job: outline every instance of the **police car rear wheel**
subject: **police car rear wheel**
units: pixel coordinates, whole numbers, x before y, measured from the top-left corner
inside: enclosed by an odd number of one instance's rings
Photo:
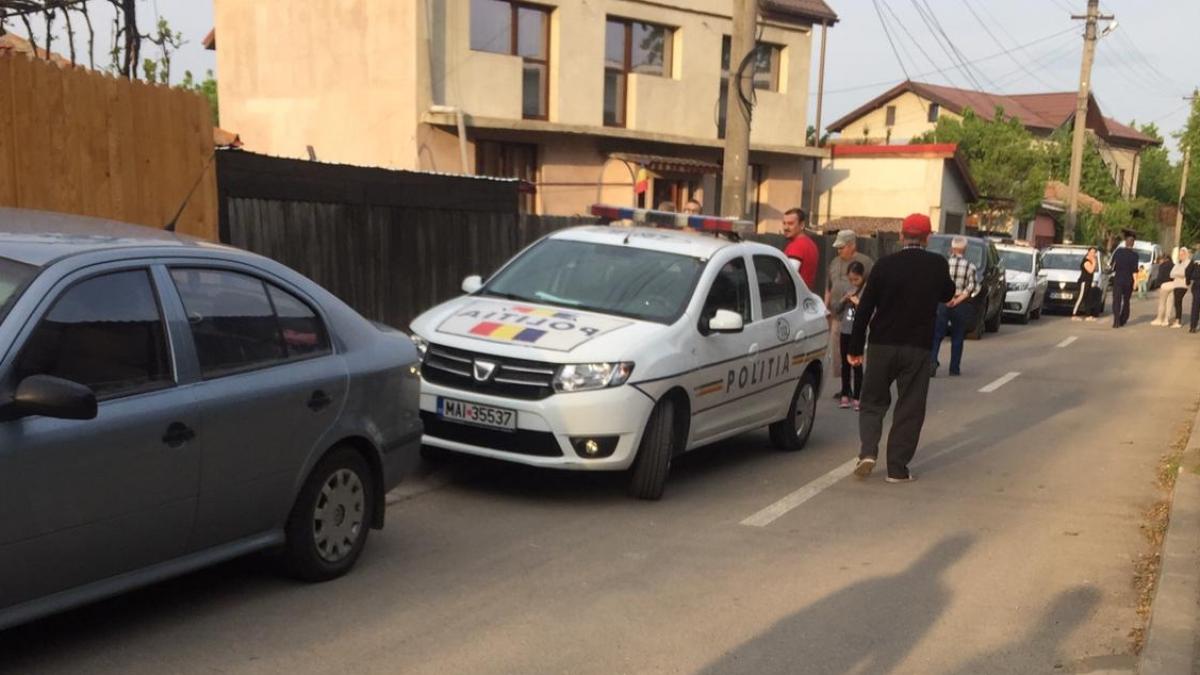
[[[654,409],[647,423],[629,478],[629,491],[632,496],[647,500],[657,500],[661,498],[669,471],[674,448],[674,427],[675,405],[669,398],[660,401]]]
[[[806,444],[814,426],[816,411],[817,387],[815,376],[811,373],[806,373],[799,382],[793,395],[786,418],[769,426],[770,439],[777,449],[787,451],[796,451],[802,449]]]

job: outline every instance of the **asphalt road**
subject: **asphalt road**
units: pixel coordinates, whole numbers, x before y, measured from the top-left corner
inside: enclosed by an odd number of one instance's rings
[[[1157,497],[1154,470],[1200,395],[1200,335],[1149,326],[1150,302],[1135,303],[1135,324],[1122,330],[1052,317],[968,344],[963,377],[935,379],[914,484],[886,485],[879,470],[866,482],[844,476],[857,449],[855,416],[823,399],[809,448],[793,455],[774,452],[761,432],[688,455],[677,463],[663,502],[647,503],[625,498],[620,477],[551,473],[475,461],[460,462],[406,489],[350,577],[310,587],[279,579],[253,561],[237,562],[0,634],[0,670],[23,673],[1037,673],[1130,671],[1129,632],[1136,622],[1133,560],[1147,547],[1138,526]],[[979,392],[1010,373],[1018,373],[990,392]]]

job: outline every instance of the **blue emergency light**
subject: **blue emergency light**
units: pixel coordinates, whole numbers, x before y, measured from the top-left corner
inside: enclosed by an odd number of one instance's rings
[[[656,227],[679,229],[690,229],[700,232],[738,236],[743,233],[751,233],[755,230],[752,222],[743,220],[702,215],[692,215],[674,212],[596,204],[591,207],[591,214],[606,221],[628,220],[641,225]]]

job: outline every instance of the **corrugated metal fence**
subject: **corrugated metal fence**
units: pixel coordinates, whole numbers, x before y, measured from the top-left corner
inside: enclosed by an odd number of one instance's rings
[[[310,277],[369,318],[404,329],[421,312],[460,293],[462,279],[471,274],[488,275],[519,250],[549,232],[593,220],[567,217],[517,215],[517,182],[364,168],[273,158],[241,152],[222,152],[218,157],[222,241],[273,258]]]

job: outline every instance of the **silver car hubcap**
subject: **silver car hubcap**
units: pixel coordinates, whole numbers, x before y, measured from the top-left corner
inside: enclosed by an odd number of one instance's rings
[[[351,553],[358,539],[363,523],[365,507],[365,496],[360,477],[351,469],[339,469],[326,480],[317,498],[313,520],[313,533],[318,555],[327,562],[339,562]]]
[[[813,387],[809,384],[805,384],[801,387],[795,409],[795,413],[793,421],[797,438],[803,438],[807,432],[815,411],[815,393]]]

